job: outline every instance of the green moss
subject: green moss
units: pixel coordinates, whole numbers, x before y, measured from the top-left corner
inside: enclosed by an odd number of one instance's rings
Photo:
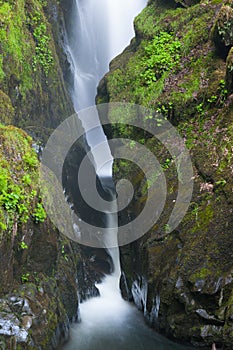
[[[0,216],[1,220],[0,227],[1,237],[6,229],[11,230],[16,220],[19,224],[25,223],[33,213],[33,209],[35,205],[38,188],[38,164],[39,164],[36,153],[32,147],[32,139],[25,133],[17,128],[0,126],[0,138],[1,142],[0,159]],[[41,218],[43,214],[39,213]]]
[[[128,57],[128,61],[119,68],[121,58],[113,64],[111,73],[106,77],[107,85],[107,89],[110,101],[120,101],[123,99],[129,102],[137,103],[157,109],[163,104],[166,108],[172,103],[174,107],[172,114],[179,116],[185,113],[185,118],[195,113],[195,108],[184,108],[184,105],[189,105],[193,103],[197,97],[198,92],[205,87],[205,81],[207,81],[216,67],[214,54],[207,43],[209,39],[209,27],[212,23],[215,12],[215,8],[211,6],[204,6],[196,5],[186,9],[182,8],[173,9],[164,7],[159,7],[152,3],[144,9],[140,15],[136,18],[135,23],[136,32],[140,40],[136,52]],[[202,50],[198,51],[196,47],[203,45]],[[177,75],[181,77],[178,81],[176,78]],[[173,84],[177,81],[176,85]]]
[[[160,330],[179,339],[193,341],[197,344],[211,346],[208,339],[203,339],[201,332],[204,320],[197,316],[195,310],[204,307],[206,311],[224,321],[224,339],[220,339],[218,334],[212,340],[232,349],[232,322],[229,318],[233,310],[228,304],[228,298],[232,285],[225,286],[232,272],[232,207],[233,199],[232,170],[233,128],[233,103],[231,94],[232,84],[232,73],[226,78],[226,66],[231,68],[231,51],[226,62],[216,51],[211,39],[210,33],[219,12],[221,1],[202,1],[202,3],[188,8],[172,8],[171,2],[151,1],[149,6],[138,16],[135,22],[137,37],[134,43],[120,56],[113,61],[110,72],[105,79],[107,96],[110,101],[127,101],[141,104],[163,113],[177,128],[190,150],[194,172],[194,185],[192,202],[188,211],[177,229],[168,235],[163,235],[178,191],[177,176],[167,153],[154,142],[153,138],[147,139],[145,135],[143,145],[156,153],[167,180],[167,200],[162,215],[150,231],[135,246],[122,249],[122,265],[130,285],[135,275],[144,275],[148,277],[148,300],[152,300],[159,290],[161,300],[159,322]],[[171,41],[178,40],[181,44],[178,64],[161,75],[156,75],[156,68],[149,70],[148,77],[143,70],[147,65],[148,59],[145,50],[162,31],[172,35]],[[132,165],[123,161],[117,161],[114,168],[114,174],[117,180],[126,174],[134,186],[136,201],[129,205],[128,212],[137,216],[146,201],[146,187],[143,175],[138,173]],[[126,127],[122,127],[113,131],[119,137],[118,131],[132,140],[138,141],[143,138],[140,132]],[[159,52],[153,51],[157,59],[163,59],[162,47]],[[219,295],[220,290],[224,297],[221,311]],[[190,322],[189,332],[183,330],[183,325]],[[148,258],[147,262],[140,264],[143,253]],[[149,123],[156,123],[152,116]],[[180,278],[181,283],[174,287]]]
[[[3,0],[0,6],[0,13],[2,20],[2,24],[0,30],[0,35],[3,51],[1,69],[2,73],[1,74],[2,79],[9,74],[9,69],[11,70],[11,74],[14,74],[20,81],[20,90],[29,90],[32,86],[32,67],[31,67],[33,51],[32,39],[26,29],[25,24],[27,17],[25,11],[25,0],[21,0],[11,4]]]
[[[68,96],[64,83],[55,45],[56,45],[52,32],[52,28],[47,18],[53,22],[53,16],[50,16],[54,5],[59,12],[58,5],[56,2],[50,7],[45,8],[47,2],[39,0],[28,1],[24,0],[10,1],[2,0],[0,3],[0,15],[1,19],[0,34],[1,45],[0,66],[0,90],[11,100],[10,104],[14,110],[13,114],[7,107],[5,98],[3,99],[0,93],[1,121],[5,124],[13,124],[25,128],[30,126],[31,130],[34,125],[50,127],[54,127],[60,121],[72,113],[71,101]],[[41,134],[46,132],[44,129],[40,130],[37,129],[33,133]],[[60,26],[55,22],[53,26]],[[55,41],[58,42],[58,33]]]
[[[201,270],[195,273],[190,276],[190,282],[191,280],[194,284],[196,281],[196,280],[200,279],[204,279],[208,277],[208,276],[212,274],[212,271],[207,268],[204,267],[200,269]]]

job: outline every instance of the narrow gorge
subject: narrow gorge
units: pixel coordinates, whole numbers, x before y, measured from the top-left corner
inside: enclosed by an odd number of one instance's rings
[[[7,1],[3,0],[0,5],[0,210],[0,350],[63,350],[128,349],[145,350],[153,348],[160,350],[204,349],[231,350],[233,346],[233,178],[233,6],[231,0],[29,0]],[[62,194],[73,219],[71,236],[69,218],[63,218],[67,211],[59,213],[60,201],[55,202],[61,226],[57,226],[51,213],[52,204],[44,196],[41,172],[51,135],[57,135],[57,143],[48,158],[48,166],[60,165],[59,143],[75,134],[74,125],[83,135],[72,144],[62,166]],[[185,215],[175,229],[171,229],[170,218],[179,201],[184,179],[183,170],[171,149],[184,142],[193,167],[193,187],[192,198],[183,192],[184,206],[180,206]],[[144,233],[144,226],[151,222],[151,217],[135,226],[134,220],[142,214],[151,198],[157,195],[157,187],[163,195],[148,208],[152,216],[160,213],[158,220]],[[180,141],[176,139],[163,143],[165,131],[153,133],[155,124],[159,128],[168,125],[179,133]],[[118,156],[112,139],[119,139],[122,146],[128,145],[132,159]],[[154,154],[158,165],[148,178],[139,165],[144,163],[149,169]],[[93,244],[80,244],[94,232],[82,229],[87,221],[93,227],[96,238]],[[148,150],[141,164],[132,161],[140,157],[141,148]],[[132,227],[126,233],[125,244],[120,240],[123,227]],[[70,133],[62,135],[61,125],[69,125]],[[123,191],[127,205],[123,209],[119,189]],[[103,110],[108,122],[101,126]],[[71,116],[75,116],[75,124],[68,124]],[[53,194],[55,185],[50,183],[49,192]],[[80,188],[80,168],[84,173]],[[86,201],[94,201],[94,210]]]

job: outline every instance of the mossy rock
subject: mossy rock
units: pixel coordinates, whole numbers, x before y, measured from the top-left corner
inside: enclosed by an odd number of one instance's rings
[[[188,7],[194,5],[198,3],[200,3],[201,0],[175,0],[175,2],[185,7]]]
[[[226,57],[230,49],[233,45],[233,9],[229,4],[228,6],[227,4],[222,6],[217,17],[214,25],[212,31],[212,37],[220,56],[225,57]]]
[[[211,0],[188,6],[174,6],[175,2],[150,1],[148,5],[135,20],[136,39],[125,51],[112,62],[109,72],[101,83],[99,101],[123,101],[141,104],[163,113],[176,127],[185,140],[191,156],[194,170],[194,187],[191,205],[183,220],[174,232],[168,235],[161,234],[170,216],[171,204],[177,193],[177,184],[174,180],[174,169],[168,167],[165,172],[168,191],[167,202],[160,218],[151,230],[140,240],[126,247],[121,247],[121,263],[129,290],[128,297],[132,297],[130,289],[134,281],[143,276],[148,279],[147,318],[153,319],[152,310],[155,306],[155,296],[160,294],[160,307],[157,322],[152,322],[152,326],[169,336],[184,341],[190,342],[198,348],[203,347],[211,348],[212,343],[216,342],[217,347],[232,349],[233,344],[230,332],[232,325],[226,309],[231,311],[228,300],[231,293],[232,253],[232,206],[233,202],[232,163],[233,130],[232,85],[232,76],[226,77],[226,57],[230,49],[228,45],[232,26],[231,18],[225,23],[226,12],[220,17],[226,7],[231,15],[232,1],[225,1],[222,9],[223,1]],[[145,50],[162,31],[172,34],[171,42],[177,39],[182,43],[178,65],[157,80],[145,82],[141,78],[145,72],[142,68],[148,58],[145,54]],[[133,202],[128,206],[128,213],[137,215],[146,200],[140,178],[136,176],[132,166],[118,162],[114,168],[114,176],[119,180],[126,173],[136,192],[137,203]],[[210,34],[211,28],[217,28],[218,21],[230,30],[220,43],[225,49],[225,55],[217,54]],[[166,152],[153,143],[153,138],[144,141],[144,146],[155,152],[160,162],[168,158]],[[141,133],[126,128],[121,133],[132,140],[141,140]],[[231,50],[227,62],[227,66],[231,67],[232,57]],[[114,136],[119,137],[116,129]],[[205,311],[198,313],[203,307]]]
[[[14,110],[11,100],[7,94],[5,94],[1,89],[0,91],[0,107],[1,123],[6,124],[12,124],[14,120],[15,111]]]
[[[59,5],[52,1],[25,1],[11,2],[3,0],[0,5],[1,24],[0,33],[2,52],[0,56],[0,88],[8,98],[3,100],[1,95],[1,103],[3,111],[1,117],[6,124],[10,123],[25,129],[32,126],[55,128],[60,122],[73,113],[72,104],[65,85],[61,68],[58,56],[60,53],[58,31],[53,34],[49,20],[54,17],[54,12],[57,11],[61,17],[59,10]],[[14,116],[12,109],[10,105],[14,107]],[[5,109],[8,108],[8,115]]]

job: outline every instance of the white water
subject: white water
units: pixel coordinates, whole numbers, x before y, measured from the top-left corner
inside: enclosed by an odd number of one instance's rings
[[[95,105],[95,98],[99,81],[109,69],[109,62],[116,56],[129,44],[131,39],[134,35],[133,20],[138,13],[144,8],[148,0],[74,0],[70,22],[72,23],[68,27],[66,51],[70,60],[73,76],[74,77],[73,88],[71,93],[75,111],[77,112],[88,107]],[[109,159],[110,152],[106,138],[101,127],[92,131],[90,135],[86,132],[86,139],[90,147],[94,149],[96,145],[101,143],[105,144],[105,151],[106,159]],[[111,176],[112,161],[104,167],[95,163],[95,154],[93,154],[94,164],[97,174],[101,176]],[[80,117],[84,129],[89,129],[84,118]],[[93,119],[98,120],[98,114],[93,115]]]
[[[148,0],[76,0],[73,8],[69,27],[67,31],[68,44],[66,48],[71,64],[74,77],[74,84],[72,92],[72,96],[74,107],[77,112],[84,108],[94,105],[97,85],[102,77],[108,70],[110,60],[118,54],[127,46],[134,35],[133,26],[133,19],[143,8]],[[81,323],[72,326],[70,334],[70,341],[64,346],[62,350],[133,350],[145,350],[149,349],[166,350],[180,350],[184,348],[166,340],[151,330],[144,324],[143,315],[133,306],[121,298],[119,287],[120,269],[119,252],[118,248],[108,249],[114,265],[114,271],[112,275],[106,276],[102,283],[97,285],[100,292],[100,297],[90,299],[80,305]],[[106,140],[101,127],[97,131],[86,136],[88,144],[92,148]],[[109,234],[106,242],[106,246],[116,246],[117,230],[109,229]],[[97,170],[102,166],[95,163],[98,175],[106,174],[110,177],[112,164],[108,161],[108,166],[102,173]],[[115,214],[107,214],[107,226],[112,228],[112,223],[118,219]],[[109,148],[106,141],[106,159],[109,159]],[[85,119],[81,119],[84,128],[85,130]],[[96,156],[93,154],[94,162]]]
[[[76,0],[72,11],[71,26],[68,35],[68,45],[67,49],[72,61],[74,78],[73,101],[76,112],[77,111],[95,104],[95,98],[97,85],[104,74],[108,71],[110,61],[116,56],[129,44],[130,40],[134,35],[133,20],[138,13],[145,7],[147,0]]]

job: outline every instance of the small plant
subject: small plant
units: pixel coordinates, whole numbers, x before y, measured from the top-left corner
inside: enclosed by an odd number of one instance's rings
[[[0,196],[1,201],[5,209],[9,214],[13,214],[17,216],[20,221],[21,222],[25,222],[27,221],[29,217],[29,213],[26,201],[26,197],[20,186],[15,184],[11,184],[7,189],[7,191],[4,190]]]
[[[165,233],[169,233],[171,229],[170,225],[169,224],[165,224],[164,227]]]
[[[21,241],[19,245],[19,247],[23,250],[28,249],[28,245],[23,241]]]
[[[34,219],[36,223],[44,222],[44,221],[46,218],[46,213],[41,203],[37,203],[37,206],[33,214]]]
[[[192,212],[191,210],[192,215],[194,215],[197,222],[198,217],[199,207],[198,203],[192,202],[191,204],[192,208]]]
[[[30,152],[25,153],[25,155],[23,157],[23,161],[27,164],[29,168],[33,168],[37,166],[38,164],[38,160],[35,150],[32,154],[32,152],[28,153]]]
[[[199,113],[201,117],[204,116],[205,112],[204,114],[204,103],[202,102],[198,105],[197,105],[196,109],[198,113]]]
[[[34,26],[34,29],[33,34],[36,44],[35,53],[36,51],[36,53],[33,59],[33,68],[35,72],[37,69],[38,64],[42,66],[43,69],[46,76],[47,77],[50,69],[53,64],[53,56],[49,46],[50,40],[48,35],[47,34],[47,28],[45,23],[40,13],[39,12],[35,12],[34,16],[32,18],[32,22]]]
[[[137,143],[133,140],[131,140],[129,144],[130,148],[130,149],[134,149],[136,144]]]
[[[172,35],[166,32],[162,32],[157,36],[155,36],[153,40],[144,48],[146,56],[146,58],[143,63],[144,71],[140,75],[143,81],[148,85],[150,85],[162,77],[163,73],[169,71],[176,66],[177,66],[180,60],[180,54],[181,44],[178,39],[174,39]]]
[[[225,186],[227,182],[225,181],[227,180],[222,179],[218,181],[217,180],[215,184],[218,186]]]
[[[29,281],[30,275],[29,273],[25,273],[21,275],[21,279],[22,283],[27,283]]]
[[[162,167],[163,171],[164,170],[168,169],[171,164],[172,160],[168,158],[167,158],[164,163],[163,163],[161,167]]]
[[[66,262],[67,260],[68,262],[68,257],[65,251],[65,247],[63,243],[62,248],[62,254]]]
[[[207,102],[211,104],[212,104],[216,102],[218,97],[216,95],[212,95],[211,97],[207,99]]]
[[[169,118],[171,117],[171,113],[174,107],[173,104],[173,102],[170,102],[166,105],[161,104],[157,109],[156,111],[159,113],[162,113],[163,114],[165,119]]]
[[[30,185],[32,181],[30,175],[29,174],[25,174],[22,178],[22,182],[26,185]]]
[[[222,103],[226,100],[228,93],[228,91],[226,87],[226,83],[225,80],[221,79],[219,83],[219,89],[218,87],[219,97],[220,95],[219,100],[220,100],[219,103],[222,104],[224,104]]]

